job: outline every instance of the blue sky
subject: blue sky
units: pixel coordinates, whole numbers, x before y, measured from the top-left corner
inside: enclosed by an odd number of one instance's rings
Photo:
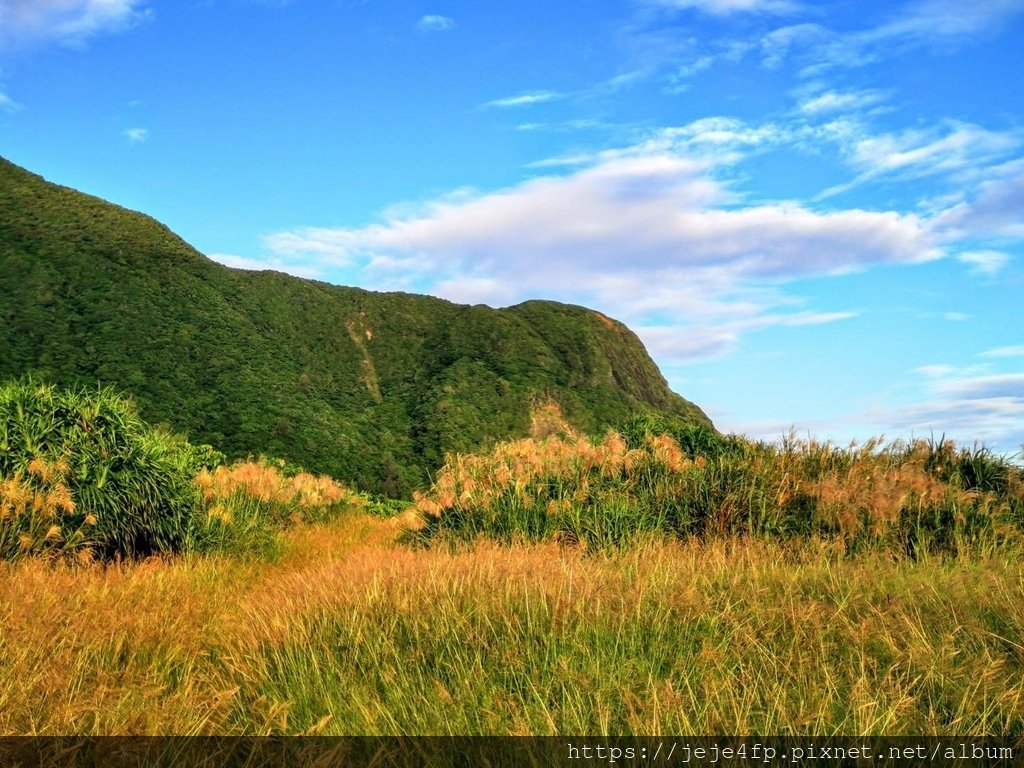
[[[580,3],[344,0],[0,0],[0,155],[54,180],[155,216],[211,257],[233,266],[276,269],[341,284],[429,293],[462,302],[502,306],[535,297],[588,305],[625,321],[637,331],[675,389],[704,407],[721,428],[771,439],[790,429],[836,440],[940,434],[1014,453],[1024,440],[1024,48],[1024,0],[835,0],[591,0]]]

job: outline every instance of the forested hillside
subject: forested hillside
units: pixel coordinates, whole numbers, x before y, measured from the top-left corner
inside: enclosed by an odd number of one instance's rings
[[[31,372],[60,385],[108,383],[134,396],[145,418],[187,432],[194,442],[207,442],[231,455],[272,454],[375,491],[401,496],[440,465],[446,451],[470,450],[529,430],[531,406],[554,400],[570,422],[584,431],[596,431],[643,410],[710,424],[701,410],[671,390],[637,337],[626,326],[589,309],[536,300],[505,309],[458,305],[432,297],[340,287],[276,273],[233,270],[209,260],[154,219],[50,182],[0,159],[0,380]]]

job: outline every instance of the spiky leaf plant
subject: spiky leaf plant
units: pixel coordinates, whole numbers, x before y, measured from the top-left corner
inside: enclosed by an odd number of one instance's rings
[[[199,493],[192,480],[198,468],[218,459],[212,450],[190,446],[184,439],[149,426],[138,415],[133,403],[110,388],[63,390],[27,377],[0,385],[0,558],[45,551],[56,552],[77,551],[102,557],[135,556],[178,550],[186,539]]]

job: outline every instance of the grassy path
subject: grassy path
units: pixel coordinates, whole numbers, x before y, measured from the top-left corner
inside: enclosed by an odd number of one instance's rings
[[[289,533],[285,553],[276,563],[210,556],[103,567],[53,566],[39,560],[0,565],[0,734],[325,733],[723,733],[971,734],[1024,738],[1024,556],[978,552],[955,560],[914,562],[867,556],[841,559],[814,542],[785,547],[771,542],[723,540],[703,545],[644,543],[614,556],[589,556],[555,545],[503,547],[485,543],[453,550],[416,551],[393,544],[397,528],[390,521],[355,515],[324,526],[299,527]]]

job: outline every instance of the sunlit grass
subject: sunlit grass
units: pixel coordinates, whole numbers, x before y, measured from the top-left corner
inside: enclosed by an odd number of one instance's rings
[[[286,534],[285,554],[272,563],[209,555],[87,568],[30,560],[0,567],[0,733],[770,733],[851,734],[946,733],[1024,737],[1024,648],[1024,578],[1019,554],[981,550],[939,560],[840,555],[824,540],[777,542],[726,537],[699,543],[649,540],[607,555],[589,555],[554,543],[506,546],[488,542],[422,551],[395,544],[397,522],[351,515],[327,525],[300,525]]]
[[[884,445],[877,441],[842,448],[826,443],[788,439],[774,446],[687,428],[679,435],[642,433],[624,436],[611,431],[600,441],[556,435],[501,443],[485,454],[451,454],[429,490],[414,495],[419,541],[472,540],[480,535],[504,542],[570,540],[595,548],[630,545],[636,538],[655,534],[678,538],[720,536],[823,537],[850,551],[861,549],[918,557],[927,552],[952,552],[984,542],[992,546],[1020,540],[1024,523],[1024,485],[1020,468],[983,450],[956,449],[952,443],[922,441]]]

